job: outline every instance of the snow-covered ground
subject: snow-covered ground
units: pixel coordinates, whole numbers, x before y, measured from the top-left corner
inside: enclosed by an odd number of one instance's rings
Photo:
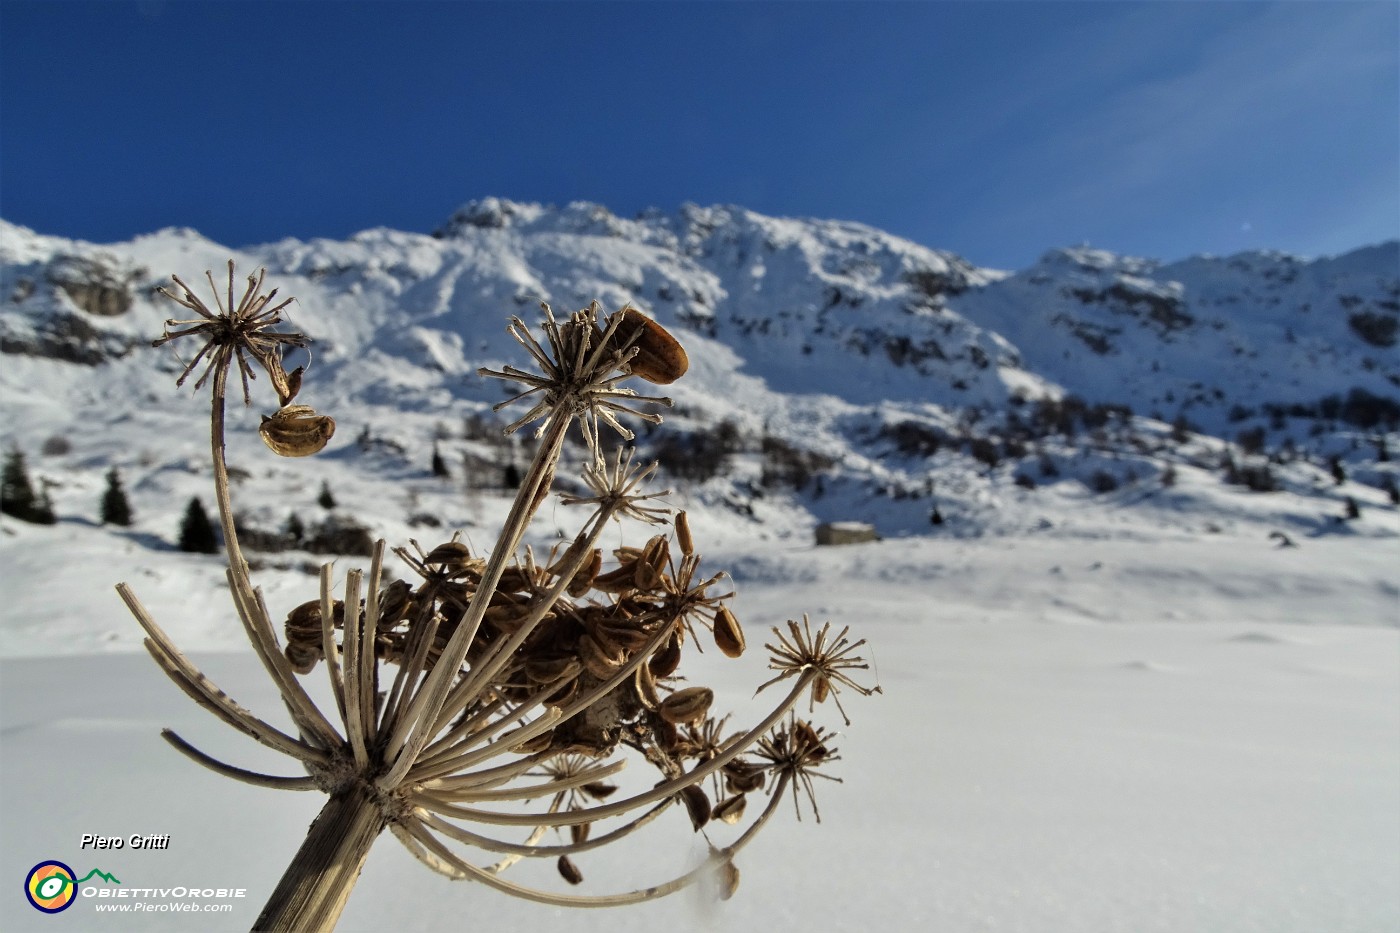
[[[698,889],[634,909],[565,913],[431,875],[387,836],[374,849],[340,929],[751,930],[1362,933],[1400,930],[1400,572],[1399,444],[1400,245],[1389,243],[1314,262],[1267,252],[1162,265],[1092,250],[1056,250],[1031,269],[999,273],[858,225],[764,217],[738,208],[695,208],[628,221],[581,202],[558,209],[488,199],[462,208],[436,237],[373,229],[344,242],[290,240],[235,251],[177,228],[103,247],[0,226],[0,449],[18,448],[59,519],[45,528],[0,517],[0,831],[0,930],[236,930],[251,924],[320,806],[319,795],[263,791],[221,779],[178,756],[158,735],[167,726],[220,759],[278,774],[287,766],[190,703],[141,652],[141,633],[111,588],[127,581],[179,645],[240,703],[277,722],[278,698],[243,640],[217,558],[180,553],[172,542],[191,495],[212,503],[205,398],[171,386],[182,364],[148,346],[175,308],[149,291],[174,271],[193,283],[235,255],[240,276],[263,265],[317,350],[302,398],[340,420],[329,448],[307,461],[273,459],[253,430],[270,400],[229,412],[235,507],[251,529],[273,537],[294,515],[308,527],[327,519],[318,491],[391,545],[440,543],[458,529],[477,552],[489,548],[508,506],[494,479],[526,455],[477,423],[502,391],[476,369],[523,362],[502,316],[634,301],[683,338],[692,362],[664,428],[642,434],[643,457],[690,438],[734,434],[725,467],[709,479],[682,474],[689,448],[669,457],[671,505],[688,510],[706,571],[731,571],[750,649],[738,662],[707,654],[698,674],[744,722],[762,703],[767,628],[806,612],[864,637],[883,696],[845,699],[853,719],[819,792],[823,822],[780,820],[739,856],[742,886],[730,902]],[[243,888],[230,913],[98,913],[103,881],[57,918],[30,908],[20,886],[32,866],[49,859],[120,878],[120,889]],[[683,820],[579,859],[589,894],[660,882],[705,855]],[[307,552],[254,554],[274,619],[316,594]],[[818,521],[869,521],[887,540],[831,549],[810,546]],[[109,469],[118,468],[136,517],[129,529],[96,523]],[[527,539],[543,554],[584,519],[549,502]],[[168,849],[84,850],[83,836],[170,836]],[[552,865],[517,865],[510,873],[560,886]],[[605,547],[639,542],[636,533],[608,531]],[[428,472],[435,451],[446,458],[449,480]]]
[[[751,649],[739,662],[710,657],[706,682],[741,713],[764,673],[761,646],[767,626],[803,611],[849,624],[869,642],[884,696],[846,699],[854,724],[839,737],[841,785],[818,782],[823,822],[780,820],[740,856],[741,889],[728,903],[694,890],[641,908],[567,913],[429,874],[386,835],[375,848],[340,929],[454,929],[463,925],[572,930],[933,929],[944,931],[1393,931],[1400,922],[1400,627],[1395,541],[1334,537],[1278,549],[1262,536],[1105,535],[892,541],[830,549],[770,546],[714,561],[734,568]],[[7,570],[7,640],[3,672],[0,875],[13,879],[0,903],[3,930],[247,929],[319,806],[319,796],[261,790],[218,779],[169,750],[157,733],[168,726],[212,753],[254,768],[286,768],[188,702],[143,655],[130,653],[135,629],[109,587],[129,569],[114,555],[105,569],[87,564],[63,591],[29,595]],[[245,887],[233,914],[97,914],[93,896],[53,919],[27,906],[18,882],[45,858],[112,873],[127,887]],[[663,834],[582,857],[586,890],[603,891],[660,880],[704,853],[693,837]],[[179,597],[151,573],[128,578],[181,640],[195,648],[238,644],[233,617],[203,593],[179,611]],[[225,650],[195,657],[242,704],[275,717],[276,697],[250,652]],[[81,835],[170,834],[169,850],[100,852],[78,848]],[[24,575],[23,548],[7,535],[5,554]],[[34,622],[16,639],[13,622]]]

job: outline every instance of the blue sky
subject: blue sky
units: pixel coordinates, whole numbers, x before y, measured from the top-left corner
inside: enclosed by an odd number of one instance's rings
[[[0,216],[46,233],[107,242],[172,225],[189,226],[230,246],[317,236],[340,238],[373,225],[428,232],[466,200],[489,195],[539,202],[597,201],[626,217],[652,205],[735,203],[769,214],[857,220],[994,267],[1023,268],[1049,247],[1082,243],[1165,259],[1259,248],[1325,255],[1400,236],[1400,3],[1087,3],[651,3],[39,2],[0,3]]]

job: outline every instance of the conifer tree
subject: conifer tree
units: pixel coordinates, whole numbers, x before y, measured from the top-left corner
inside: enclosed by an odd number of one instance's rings
[[[296,512],[291,512],[283,528],[283,533],[291,545],[298,546],[303,542],[306,536],[306,527]]]
[[[317,501],[320,506],[327,510],[331,510],[335,508],[337,503],[329,487],[328,482],[323,481]]]
[[[449,478],[451,473],[435,442],[433,449],[431,464],[431,469],[434,476],[441,478]]]
[[[23,453],[17,448],[12,448],[6,455],[3,471],[0,471],[0,511],[23,521],[40,524],[52,524],[57,520],[46,492],[36,494],[28,476]]]
[[[121,479],[117,468],[113,466],[106,476],[108,486],[101,500],[101,520],[103,524],[110,524],[126,527],[132,525],[133,515],[130,505],[121,483]]]
[[[178,543],[181,550],[196,553],[217,553],[218,543],[213,526],[198,497],[194,497],[190,501],[182,522]]]

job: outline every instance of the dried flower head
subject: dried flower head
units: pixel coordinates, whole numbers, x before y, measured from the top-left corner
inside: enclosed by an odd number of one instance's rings
[[[561,324],[555,318],[549,305],[541,303],[546,319],[542,325],[549,347],[539,344],[522,320],[513,316],[507,331],[528,351],[540,368],[540,375],[508,366],[498,371],[484,368],[478,371],[484,376],[522,383],[530,387],[495,407],[496,411],[530,396],[541,395],[532,408],[505,429],[508,434],[535,420],[544,418],[537,434],[542,435],[554,419],[578,417],[583,435],[596,463],[603,461],[598,439],[598,422],[604,422],[627,441],[635,436],[614,417],[622,412],[658,424],[661,416],[633,407],[640,400],[670,406],[670,398],[638,395],[634,390],[618,385],[633,374],[628,364],[639,353],[637,348],[614,339],[626,316],[623,311],[606,318],[604,330],[599,330],[600,305],[596,301]]]
[[[837,750],[829,744],[833,734],[823,728],[814,726],[793,716],[785,726],[777,728],[758,743],[755,754],[764,764],[765,769],[778,776],[779,786],[789,783],[801,788],[809,800],[816,821],[820,823],[820,814],[815,798],[812,778],[819,778],[843,784],[843,779],[817,771],[821,766],[840,760]],[[794,808],[800,821],[801,813],[794,793]]]
[[[815,675],[811,683],[809,711],[818,703],[824,702],[828,695],[832,696],[847,726],[850,722],[839,700],[839,685],[847,686],[865,696],[882,692],[880,687],[867,688],[852,680],[846,670],[867,670],[870,666],[852,652],[866,644],[865,638],[853,643],[846,638],[850,626],[843,627],[834,637],[830,637],[831,622],[824,623],[814,637],[809,618],[804,612],[801,628],[794,620],[787,620],[788,634],[773,628],[779,644],[764,644],[772,655],[768,668],[781,672],[759,687],[760,691],[772,684],[792,676],[810,672]]]
[[[306,348],[310,341],[304,334],[270,330],[283,320],[281,313],[294,299],[287,299],[273,306],[277,289],[263,295],[262,286],[265,270],[249,276],[243,297],[234,305],[234,261],[228,261],[227,306],[221,297],[211,273],[207,274],[218,312],[214,312],[176,275],[171,278],[183,293],[178,295],[161,286],[156,289],[159,293],[199,315],[195,320],[167,320],[165,334],[152,343],[156,347],[187,337],[197,337],[205,342],[177,379],[180,386],[201,361],[209,361],[195,385],[197,391],[215,374],[217,384],[236,359],[241,377],[245,404],[251,404],[249,381],[256,377],[249,360],[250,356],[266,372],[278,393],[281,405],[285,405],[295,397],[300,387],[302,367],[288,374],[281,365],[284,347]]]
[[[605,561],[600,536],[620,516],[663,525],[671,514],[642,489],[656,466],[636,467],[631,448],[605,462],[597,444],[599,421],[630,437],[618,415],[660,420],[631,406],[646,399],[617,384],[632,375],[664,382],[684,372],[686,357],[677,340],[632,308],[600,321],[596,302],[560,324],[545,305],[544,344],[514,318],[509,330],[539,365],[540,375],[509,367],[484,374],[524,383],[536,403],[509,431],[540,418],[542,438],[490,553],[476,554],[456,536],[434,547],[395,548],[409,579],[393,579],[378,541],[367,573],[351,569],[337,593],[331,564],[321,569],[319,595],[292,608],[279,636],[238,544],[224,453],[224,384],[235,359],[246,389],[254,361],[270,375],[283,405],[259,430],[275,453],[298,456],[320,448],[334,426],[306,406],[289,404],[300,380],[280,367],[283,347],[306,345],[306,337],[269,330],[281,319],[257,276],[235,306],[231,263],[227,305],[213,313],[187,288],[174,300],[200,314],[200,320],[172,321],[161,343],[200,334],[206,342],[180,379],[208,360],[197,386],[214,377],[211,435],[217,498],[226,533],[229,590],[251,643],[279,690],[294,727],[282,730],[234,702],[183,655],[124,584],[117,589],[148,635],[146,648],[172,681],[231,727],[296,761],[294,776],[261,774],[218,761],[168,731],[165,738],[186,756],[224,776],[270,788],[323,791],[331,797],[255,925],[259,929],[331,929],[375,838],[386,828],[417,858],[437,872],[556,906],[613,906],[655,899],[719,873],[721,897],[732,894],[740,877],[733,858],[765,826],[786,792],[811,794],[817,767],[837,759],[825,732],[795,719],[774,730],[808,689],[814,704],[843,685],[868,695],[845,672],[866,667],[844,635],[793,624],[772,650],[773,683],[796,675],[797,683],[756,726],[726,735],[726,719],[711,717],[715,692],[681,675],[687,645],[699,647],[695,625],[710,629],[723,655],[737,658],[744,650],[743,629],[716,586],[725,574],[700,577],[700,558],[684,512],[671,520],[681,558],[672,558],[670,533],[655,534],[639,547],[622,545]],[[683,809],[694,831],[705,833],[713,858],[669,881],[615,894],[578,894],[585,852],[627,839],[672,809]],[[563,499],[592,511],[571,542],[539,561],[522,536],[550,489],[570,424],[578,418],[593,459],[582,473],[588,494]],[[507,882],[502,873],[523,858],[552,858],[567,893]],[[639,757],[661,780],[614,784],[611,778]],[[332,699],[322,710],[302,683],[320,669]],[[770,800],[756,817],[746,806],[747,795],[766,787]],[[737,836],[722,848],[709,839],[732,825]],[[490,864],[478,864],[471,852],[489,853]]]
[[[615,517],[629,517],[651,524],[663,523],[670,514],[670,509],[640,505],[644,502],[662,498],[670,494],[670,490],[639,495],[638,488],[655,474],[658,465],[654,462],[645,468],[637,469],[633,468],[634,447],[619,447],[611,469],[604,463],[592,463],[584,468],[582,477],[585,484],[594,495],[589,497],[563,496],[560,501],[565,505],[595,505],[615,504]]]

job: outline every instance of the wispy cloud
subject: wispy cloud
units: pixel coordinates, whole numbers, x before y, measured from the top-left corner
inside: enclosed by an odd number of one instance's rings
[[[1012,158],[1044,178],[1040,191],[1012,190],[988,198],[988,205],[1008,222],[1121,212],[1124,200],[1140,199],[1156,208],[1167,198],[1183,216],[1158,219],[1177,223],[1195,208],[1195,196],[1214,197],[1234,179],[1242,200],[1262,196],[1250,186],[1286,200],[1288,180],[1312,176],[1320,188],[1352,187],[1355,174],[1368,178],[1369,194],[1397,216],[1395,114],[1400,111],[1396,50],[1397,9],[1393,4],[1258,5],[1220,30],[1202,34],[1197,4],[1180,5],[1163,16],[1163,5],[1149,3],[1107,25],[1093,43],[1114,51],[1084,61],[1024,96],[1066,115],[1046,135],[1030,139]],[[1374,125],[1377,114],[1391,114],[1388,131]],[[1079,89],[1083,96],[1055,100]],[[1339,215],[1354,205],[1338,203]]]

